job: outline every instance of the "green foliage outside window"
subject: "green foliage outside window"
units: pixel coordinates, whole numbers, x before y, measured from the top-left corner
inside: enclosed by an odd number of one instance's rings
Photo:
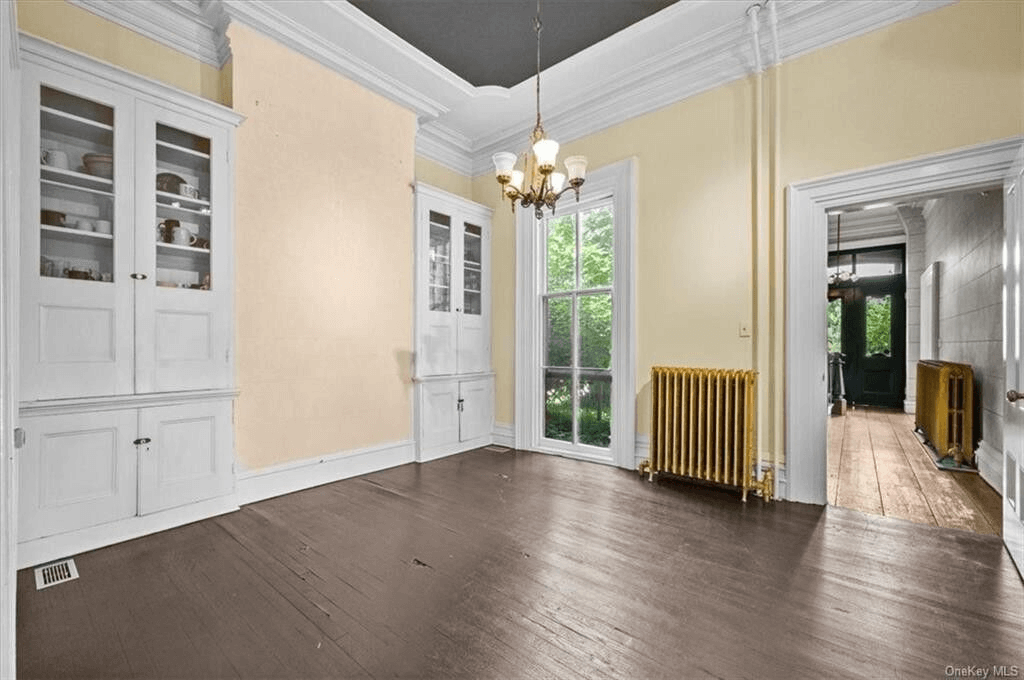
[[[838,352],[842,352],[842,299],[833,299],[828,302],[827,313],[827,327],[828,353]]]
[[[891,317],[892,295],[886,295],[882,297],[867,297],[866,302],[866,351],[867,355],[883,354],[887,355],[891,354]]]

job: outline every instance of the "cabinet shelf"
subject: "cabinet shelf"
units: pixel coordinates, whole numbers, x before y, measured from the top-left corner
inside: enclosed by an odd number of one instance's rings
[[[194,246],[174,244],[175,243],[157,242],[157,247],[158,251],[171,251],[175,254],[189,253],[197,255],[204,255],[208,256],[210,254],[210,250],[205,248],[198,248]]]
[[[44,132],[84,140],[100,146],[110,147],[112,143],[113,126],[47,106],[40,106],[41,127]]]
[[[197,214],[204,215],[209,214],[211,206],[210,201],[202,199],[193,199],[182,195],[156,190],[157,203],[157,207],[174,209],[193,214]]]
[[[66,186],[90,189],[106,193],[112,196],[113,186],[113,180],[106,178],[72,170],[45,165],[40,165],[41,177],[46,180]]]
[[[80,201],[82,197],[78,193],[80,192],[112,199],[114,195],[112,191],[87,187],[69,183],[65,181],[58,181],[47,179],[42,179],[40,183],[43,189],[49,189],[54,198],[58,198],[63,200]]]
[[[76,230],[78,229],[41,224],[40,227],[45,237],[64,241],[82,243],[94,243],[113,240],[113,235],[90,231]]]

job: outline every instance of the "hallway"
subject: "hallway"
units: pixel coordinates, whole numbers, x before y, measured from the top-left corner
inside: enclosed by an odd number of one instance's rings
[[[844,417],[833,416],[829,418],[828,469],[828,500],[830,504],[858,510],[865,513],[903,519],[917,523],[947,528],[962,529],[984,534],[1000,535],[1002,525],[1000,496],[977,474],[939,471],[930,460],[930,454],[914,435],[914,416],[888,409],[860,407],[849,409]]]

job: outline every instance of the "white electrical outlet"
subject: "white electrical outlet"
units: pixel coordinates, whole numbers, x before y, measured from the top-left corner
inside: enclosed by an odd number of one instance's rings
[[[750,325],[742,321],[739,325],[739,337],[750,337],[751,335]]]

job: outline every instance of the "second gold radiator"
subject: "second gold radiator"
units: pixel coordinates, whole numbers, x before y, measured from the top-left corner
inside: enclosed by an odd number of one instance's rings
[[[933,447],[939,456],[952,456],[957,464],[974,462],[973,413],[974,409],[973,370],[970,365],[943,361],[919,360],[917,366],[917,388],[915,412],[915,426]]]
[[[768,500],[772,497],[773,481],[770,469],[761,482],[756,479],[755,415],[756,411],[756,371],[655,366],[651,368],[652,416],[650,439],[650,457],[640,469],[652,475],[661,472],[737,487],[742,490],[745,502],[748,490],[757,490]]]

